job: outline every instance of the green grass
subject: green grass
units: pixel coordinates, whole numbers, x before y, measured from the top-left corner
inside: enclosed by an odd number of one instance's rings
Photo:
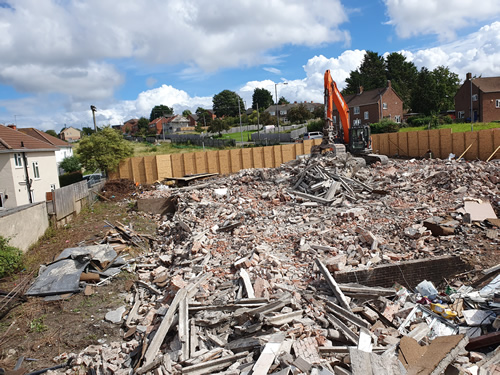
[[[453,133],[463,132],[467,132],[471,131],[471,123],[459,123],[457,124],[450,124],[440,125],[437,129],[446,129],[451,128]],[[490,122],[492,123],[474,123],[473,126],[474,131],[484,130],[485,129],[500,128],[500,123]],[[398,132],[411,132],[424,130],[428,130],[428,126],[424,126],[420,127],[413,127],[401,128]]]
[[[191,152],[204,151],[202,146],[189,145],[183,144],[174,144],[167,142],[162,142],[156,146],[152,144],[145,142],[129,142],[133,145],[134,151],[134,156],[143,156],[158,155],[180,153],[187,153]],[[216,150],[216,148],[205,147],[205,151]]]
[[[233,133],[227,134],[222,134],[222,139],[233,139],[238,142],[241,142],[243,136],[243,142],[251,141],[251,134],[257,132],[255,131],[244,131],[242,132]]]

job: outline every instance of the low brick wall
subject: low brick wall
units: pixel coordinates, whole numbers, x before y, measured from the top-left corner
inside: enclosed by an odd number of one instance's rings
[[[352,271],[343,271],[335,272],[335,280],[339,283],[357,283],[368,286],[392,287],[396,282],[408,288],[412,289],[419,283],[424,280],[428,280],[437,284],[441,282],[444,278],[448,278],[468,270],[471,267],[457,256],[443,256],[437,258],[400,262],[396,264],[389,264],[367,269]]]

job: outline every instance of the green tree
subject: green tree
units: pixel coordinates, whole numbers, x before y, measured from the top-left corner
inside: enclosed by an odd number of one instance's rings
[[[167,115],[169,115],[173,114],[173,108],[171,108],[165,105],[156,105],[156,106],[152,108],[150,116],[150,121],[152,121],[157,118]]]
[[[131,144],[125,140],[119,132],[108,126],[98,132],[82,139],[76,152],[79,159],[83,167],[87,170],[92,171],[98,169],[108,172],[115,170],[118,166],[121,160],[133,156],[133,148]]]
[[[243,101],[239,95],[232,91],[228,90],[224,90],[217,94],[213,96],[213,110],[217,117],[232,116],[234,117],[239,115],[239,111],[244,112],[245,109]]]
[[[77,156],[73,155],[65,158],[62,160],[59,166],[67,173],[75,172],[81,170],[81,165],[79,160]]]
[[[149,125],[150,121],[146,118],[145,117],[141,117],[138,121],[137,125],[140,133],[141,131],[146,134],[149,132]]]
[[[401,98],[403,102],[404,109],[410,109],[411,92],[417,79],[418,71],[415,65],[411,62],[406,61],[406,57],[399,53],[391,53],[386,58],[386,69],[387,79],[392,81],[391,82],[392,87]]]
[[[210,125],[212,121],[212,117],[211,113],[207,110],[200,107],[198,107],[196,111],[196,115],[198,116],[197,123],[200,124],[202,125],[200,126],[210,126]]]
[[[222,135],[222,131],[229,130],[231,127],[227,120],[225,119],[219,118],[215,118],[211,123],[208,129],[208,132],[213,133],[219,133],[219,137],[223,136]]]
[[[281,96],[278,101],[278,105],[286,104],[290,104],[290,102],[283,96]]]
[[[188,109],[187,109],[183,111],[182,114],[182,115],[186,117],[192,114],[192,112]]]
[[[317,118],[322,118],[325,116],[325,112],[324,105],[320,106],[316,106],[313,111],[312,113],[312,117],[316,119]]]
[[[437,105],[436,112],[446,111],[447,110],[454,109],[454,97],[458,90],[460,86],[460,80],[458,74],[450,71],[448,67],[439,66],[433,70],[432,73],[436,81],[436,89],[438,97],[438,101]]]
[[[426,67],[422,67],[418,74],[416,84],[412,92],[410,107],[412,111],[429,115],[432,113],[437,111],[439,99],[436,80],[433,74]]]
[[[50,129],[50,130],[45,131],[45,133],[55,137],[58,137],[58,135],[54,130]]]
[[[266,109],[273,104],[273,98],[271,93],[269,90],[262,88],[255,88],[252,97],[252,109],[256,110],[258,108],[260,112],[262,112]]]
[[[386,66],[384,58],[377,53],[372,51],[367,51],[360,66],[356,71],[352,72],[346,80],[347,85],[343,92],[346,94],[353,94],[357,93],[359,87],[362,86],[364,90],[371,90],[377,88],[385,87],[387,83],[386,72]]]
[[[295,106],[294,106],[288,110],[287,115],[288,120],[293,123],[304,123],[313,116],[312,115],[312,114],[303,103],[302,103]]]
[[[276,116],[272,116],[269,112],[265,111],[259,115],[259,121],[261,125],[275,125],[277,122]]]
[[[86,136],[90,136],[91,135],[95,132],[93,128],[89,127],[83,127],[82,130],[82,135]]]

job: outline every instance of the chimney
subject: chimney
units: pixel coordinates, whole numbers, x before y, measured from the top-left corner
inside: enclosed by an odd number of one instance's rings
[[[358,88],[358,95],[362,94],[364,89],[363,86],[360,85]]]
[[[388,88],[392,88],[391,80],[388,80],[387,82],[387,86]]]
[[[9,125],[8,126],[8,127],[14,130],[18,130],[17,129],[16,125],[11,124]]]
[[[297,104],[297,101],[294,101],[294,104]]]
[[[471,80],[472,78],[472,73],[468,72],[466,75],[466,80]]]

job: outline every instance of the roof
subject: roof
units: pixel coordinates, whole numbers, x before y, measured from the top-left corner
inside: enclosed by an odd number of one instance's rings
[[[2,125],[0,125],[0,152],[5,152],[10,150],[15,151],[31,151],[38,150],[51,151],[55,151],[58,149],[56,147],[48,143],[35,138],[18,131]]]
[[[365,105],[377,103],[380,101],[380,96],[384,94],[387,91],[388,87],[380,88],[364,91],[359,94],[352,94],[344,96],[344,100],[345,100],[349,107]]]
[[[70,127],[66,127],[61,130],[61,132],[66,131],[72,129],[77,131],[80,132],[80,130],[75,128],[71,126]]]
[[[476,87],[477,86],[482,92],[488,93],[486,92],[500,92],[500,77],[486,77],[482,78],[476,78],[472,81]]]
[[[277,107],[278,111],[282,111],[286,110],[287,111],[292,108],[300,105],[304,105],[308,110],[315,110],[313,109],[319,106],[324,106],[324,103],[304,102],[298,102],[300,103],[280,104],[278,106],[274,105],[274,104],[268,107],[265,111],[275,111]]]
[[[35,128],[18,128],[17,130],[25,134],[38,139],[44,142],[46,142],[52,145],[60,147],[73,147],[71,144],[65,141],[46,133],[39,130]]]

